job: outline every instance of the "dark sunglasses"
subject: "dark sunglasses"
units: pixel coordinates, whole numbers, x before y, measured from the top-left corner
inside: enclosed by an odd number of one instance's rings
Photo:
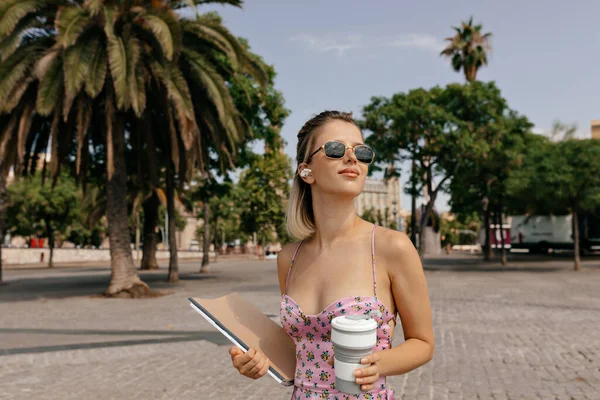
[[[316,151],[309,155],[308,160],[309,162],[315,154],[322,150],[324,150],[326,157],[333,159],[340,159],[344,157],[347,149],[352,149],[358,161],[367,164],[369,164],[373,162],[375,155],[373,150],[368,145],[360,144],[353,146],[346,146],[346,144],[342,142],[333,140],[326,142],[323,146],[319,147]]]

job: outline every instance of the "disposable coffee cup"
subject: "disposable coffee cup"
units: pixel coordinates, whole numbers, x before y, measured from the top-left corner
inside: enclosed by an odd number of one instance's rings
[[[354,371],[364,366],[360,362],[361,358],[372,353],[377,341],[377,322],[373,319],[367,316],[359,315],[338,316],[332,320],[332,334],[331,338],[334,349],[334,367],[336,379],[336,389],[347,394],[359,394],[364,392],[356,382]]]

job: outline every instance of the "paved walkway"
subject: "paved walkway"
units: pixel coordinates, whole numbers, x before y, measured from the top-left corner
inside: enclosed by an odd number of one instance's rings
[[[107,299],[97,296],[108,286],[109,272],[107,267],[59,268],[52,270],[5,270],[6,284],[0,286],[0,399],[289,399],[291,390],[279,386],[269,377],[254,382],[242,377],[230,365],[227,342],[190,308],[187,301],[188,296],[211,297],[237,291],[278,321],[279,297],[275,261],[238,261],[213,264],[213,273],[205,276],[197,275],[198,264],[182,264],[180,285],[172,286],[165,283],[166,269],[142,273],[142,278],[154,288],[170,294],[158,298],[142,300]],[[596,259],[585,260],[582,272],[572,272],[569,258],[556,258],[543,262],[520,258],[507,268],[494,265],[481,266],[475,257],[454,257],[427,261],[426,269],[433,309],[437,353],[431,363],[406,375],[388,378],[388,383],[396,392],[397,399],[600,399],[600,262]],[[403,341],[399,328],[394,343]]]

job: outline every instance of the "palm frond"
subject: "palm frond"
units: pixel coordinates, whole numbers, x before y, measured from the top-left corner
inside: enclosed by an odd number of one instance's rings
[[[108,38],[108,59],[117,105],[118,109],[123,109],[129,106],[130,103],[129,94],[127,83],[127,55],[123,41],[120,37],[113,36]]]
[[[69,7],[61,7],[57,13],[55,21],[55,26],[57,33],[56,42],[65,48],[74,44],[91,22],[92,18],[86,11],[85,9],[75,6]]]
[[[165,88],[167,92],[169,101],[172,103],[177,113],[178,121],[183,138],[184,144],[186,149],[191,148],[193,142],[191,138],[197,130],[194,113],[194,108],[189,88],[187,83],[180,70],[173,63],[167,66],[163,66],[156,62],[152,62],[151,67],[153,73]]]
[[[170,27],[163,19],[156,15],[147,14],[142,17],[141,26],[152,33],[160,45],[164,56],[168,61],[172,61],[175,47]]]
[[[11,33],[15,28],[21,19],[29,14],[37,11],[42,7],[43,3],[38,0],[24,0],[16,1],[8,1],[7,7],[0,10],[0,38],[3,38]]]
[[[198,37],[205,40],[208,45],[213,45],[219,47],[225,54],[230,61],[234,69],[239,70],[250,75],[261,85],[265,85],[268,80],[268,74],[262,66],[262,64],[248,51],[247,46],[242,44],[222,23],[220,19],[213,14],[209,13],[201,16],[194,22],[197,26],[195,31],[205,34]]]
[[[455,53],[451,61],[453,69],[457,72],[459,72],[463,67],[463,60],[462,56],[458,53]]]
[[[179,0],[171,2],[171,7],[174,9],[179,9],[188,7],[192,9],[196,9],[196,7],[207,4],[212,4],[229,5],[237,7],[241,7],[243,3],[243,0]]]
[[[45,116],[49,115],[63,97],[64,91],[64,82],[62,60],[59,56],[59,52],[53,49],[40,59],[36,66],[36,74],[39,80],[38,91],[36,106],[37,112]]]
[[[30,74],[33,67],[39,56],[44,49],[44,44],[41,40],[21,47],[18,52],[14,52],[10,57],[0,64],[0,99],[6,99],[11,92]]]
[[[136,84],[136,92],[131,93],[132,98],[135,98],[135,103],[138,107],[137,112],[134,107],[137,117],[141,117],[144,110],[145,110],[146,106],[147,97],[146,92],[146,86],[148,75],[145,69],[138,63],[134,77]]]
[[[24,105],[19,124],[17,136],[18,138],[17,148],[17,152],[19,164],[22,164],[24,157],[25,143],[30,130],[31,124],[32,123],[34,107],[32,102],[28,102]]]
[[[118,109],[126,109],[130,104],[127,76],[128,71],[127,64],[128,60],[125,45],[122,38],[115,34],[114,26],[116,21],[116,12],[114,8],[103,7],[105,20],[104,30],[108,41],[107,46],[108,62],[113,83],[116,102]]]
[[[95,38],[86,44],[89,48],[92,55],[92,58],[89,64],[89,68],[85,75],[85,91],[91,98],[95,98],[101,91],[105,83],[107,71],[107,55],[106,50],[100,38]]]
[[[81,168],[82,154],[87,146],[87,133],[90,123],[92,115],[92,107],[84,96],[80,96],[77,113],[77,143],[76,166],[76,173],[79,177]]]
[[[18,113],[12,113],[6,124],[0,132],[0,169],[3,171],[7,170],[8,156],[8,151],[9,144],[14,138],[14,131],[17,123]]]
[[[84,4],[84,7],[88,10],[90,15],[93,17],[99,14],[102,9],[103,4],[105,0],[86,0]]]
[[[37,19],[37,14],[30,14],[20,20],[14,30],[9,34],[0,40],[0,62],[4,61],[13,54],[20,44],[25,33],[32,28],[42,26]]]
[[[7,97],[3,104],[0,104],[0,113],[8,113],[18,105],[20,101],[25,92],[29,89],[31,85],[34,81],[34,77],[31,75],[23,77],[21,81],[16,85]]]
[[[127,59],[126,64],[127,69],[126,80],[127,87],[129,91],[127,96],[132,107],[137,116],[141,116],[144,107],[140,107],[138,93],[139,90],[138,85],[138,80],[136,76],[136,72],[139,71],[138,66],[140,55],[140,47],[139,40],[133,36],[126,39],[125,44],[125,50]]]
[[[205,90],[207,99],[214,107],[224,128],[228,131],[228,135],[235,144],[241,136],[234,120],[237,112],[230,94],[225,83],[222,76],[215,72],[207,62],[205,57],[198,53],[189,50],[185,50],[181,53],[186,59],[192,74],[190,78],[194,80],[199,87]]]
[[[94,55],[93,52],[95,48],[90,45],[93,43],[81,42],[75,45],[68,47],[64,53],[63,74],[64,78],[65,98],[63,105],[63,119],[67,119],[73,101],[83,86],[87,75],[88,75]]]
[[[203,42],[210,47],[214,47],[223,53],[236,69],[239,65],[239,64],[236,50],[228,40],[220,34],[217,30],[213,29],[210,25],[205,23],[207,19],[205,16],[201,16],[198,20],[182,20],[182,29],[185,34],[193,36],[192,40],[196,42],[194,46],[201,46],[199,42]]]

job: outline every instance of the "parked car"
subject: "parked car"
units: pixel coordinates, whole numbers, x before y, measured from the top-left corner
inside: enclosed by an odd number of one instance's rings
[[[190,243],[189,251],[200,251],[199,241],[195,240],[191,240]]]

